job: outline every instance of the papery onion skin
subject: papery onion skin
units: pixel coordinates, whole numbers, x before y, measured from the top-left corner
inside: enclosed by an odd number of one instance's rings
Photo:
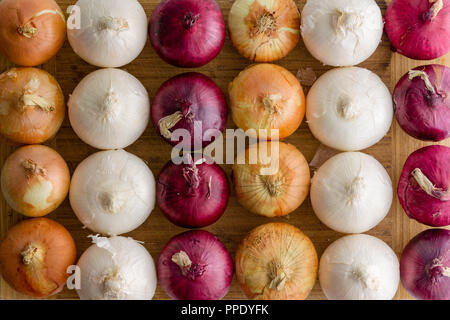
[[[154,99],[151,110],[151,115],[154,126],[157,130],[167,142],[173,145],[190,146],[194,150],[202,148],[214,141],[215,137],[207,137],[208,130],[215,130],[220,132],[225,129],[228,113],[227,103],[224,95],[218,86],[209,78],[199,73],[191,72],[178,75],[164,82],[157,92]],[[183,129],[189,132],[191,139],[187,141],[182,137],[172,140],[172,132],[178,129]],[[165,121],[165,120],[178,115],[180,116],[175,121]],[[201,132],[198,127],[195,131],[195,122],[201,122]]]
[[[84,77],[74,90],[68,102],[68,114],[71,125],[76,134],[86,143],[96,148],[107,150],[125,148],[134,143],[143,133],[147,127],[150,116],[150,103],[147,91],[141,82],[131,74],[120,69],[108,68],[95,71]]]
[[[229,86],[230,104],[233,120],[237,126],[245,131],[252,129],[256,130],[256,136],[263,139],[271,140],[271,129],[279,130],[279,137],[273,140],[286,138],[296,131],[304,118],[306,106],[304,93],[301,85],[296,77],[283,67],[273,64],[255,64],[243,70],[233,81]],[[258,131],[261,129],[267,130],[267,134]],[[255,136],[255,132],[249,131],[249,135]]]
[[[450,231],[443,229],[429,229],[418,234],[410,241],[403,251],[400,262],[400,272],[403,285],[409,293],[417,299],[426,300],[450,300]]]
[[[10,207],[14,210],[24,215],[31,217],[41,217],[55,210],[65,199],[69,189],[70,181],[70,174],[68,166],[62,157],[55,151],[47,146],[39,145],[29,145],[18,149],[8,157],[2,169],[1,178],[1,187],[4,198]]]
[[[200,67],[208,63],[216,57],[222,49],[225,39],[225,22],[220,8],[216,1],[212,0],[163,0],[154,10],[150,19],[149,33],[152,46],[161,58],[168,63],[178,67]]]
[[[146,14],[140,2],[136,0],[78,0],[75,5],[78,6],[79,10],[73,10],[73,16],[71,15],[68,20],[80,21],[79,27],[68,25],[68,40],[74,52],[87,62],[95,66],[117,68],[128,64],[137,58],[147,43],[147,31],[148,23]]]
[[[94,244],[89,247],[81,256],[77,264],[80,269],[80,288],[77,289],[77,293],[81,300],[150,300],[153,298],[157,284],[157,279],[156,270],[153,259],[145,247],[135,240],[129,237],[116,236],[109,238],[94,236],[89,236]]]
[[[352,235],[348,235],[337,240],[327,247],[320,259],[319,272],[319,278],[321,287],[326,297],[330,300],[391,300],[395,296],[400,280],[399,261],[394,251],[383,241],[375,237],[364,234],[356,234]]]
[[[11,141],[22,144],[32,144],[41,143],[54,136],[61,126],[65,115],[65,106],[63,93],[58,83],[53,76],[43,70],[35,68],[13,68],[0,75],[0,133],[5,137]]]
[[[260,215],[268,217],[286,216],[298,208],[306,198],[309,192],[310,182],[310,172],[308,164],[302,153],[293,145],[281,142],[261,142],[251,146],[245,150],[245,164],[235,163],[233,166],[233,171],[232,175],[237,199],[242,206],[251,212]],[[250,164],[251,155],[257,153],[257,163]],[[278,150],[272,145],[273,144],[278,144]],[[267,170],[270,172],[262,172],[262,170]],[[275,167],[278,160],[278,168]],[[267,160],[268,164],[264,164]]]
[[[397,191],[399,200],[404,210],[409,217],[429,226],[440,227],[450,225],[450,148],[445,146],[437,145],[423,147],[411,154],[406,161],[400,176]],[[421,177],[425,176],[431,183],[435,187],[428,191],[434,195],[433,196],[426,192],[420,185],[412,173],[417,172]],[[414,169],[420,169],[420,173],[419,171]]]
[[[395,88],[393,96],[395,107],[395,113],[397,120],[404,131],[410,135],[418,139],[428,141],[440,141],[450,137],[450,100],[448,96],[450,92],[450,68],[442,65],[433,64],[415,68],[411,70],[400,79]]]
[[[159,284],[172,299],[181,300],[221,300],[227,293],[231,284],[233,272],[233,265],[231,257],[226,248],[213,234],[203,230],[194,230],[185,232],[174,237],[170,240],[162,250],[159,258],[157,267],[158,279]],[[177,254],[186,260],[186,267],[182,268],[172,260],[177,257]]]
[[[255,62],[272,62],[281,59],[294,49],[298,42],[300,37],[300,17],[297,6],[293,0],[281,0],[277,1],[259,0],[236,0],[231,8],[228,18],[228,25],[232,42],[241,55]]]
[[[0,271],[5,281],[13,288],[17,291],[32,297],[46,297],[56,294],[62,290],[69,275],[66,271],[68,267],[75,264],[76,260],[76,248],[74,240],[68,231],[60,224],[52,220],[44,218],[35,218],[22,221],[14,226],[8,231],[0,244]]]
[[[394,0],[390,2],[385,15],[385,29],[390,41],[397,52],[409,58],[419,60],[431,60],[442,56],[450,51],[450,4],[448,0],[442,0],[443,6],[434,17],[433,8],[438,8],[440,0]]]
[[[139,227],[148,218],[155,206],[155,180],[153,174],[144,161],[136,156],[121,149],[98,152],[84,159],[77,167],[72,177],[69,196],[72,209],[83,225],[95,232],[111,236],[127,233]]]
[[[237,279],[242,289],[248,298],[258,300],[303,300],[308,296],[316,281],[318,269],[318,257],[312,241],[298,228],[286,223],[268,223],[255,228],[242,239],[237,249],[235,261]]]
[[[56,54],[62,46],[64,42],[66,34],[66,26],[64,14],[56,2],[52,0],[1,0],[0,5],[1,18],[0,21],[0,52],[14,63],[23,66],[34,66],[42,64],[46,62]]]
[[[187,164],[184,163],[177,165],[170,160],[162,169],[157,179],[157,198],[158,206],[167,218],[173,223],[179,226],[187,228],[198,228],[207,226],[217,221],[222,215],[227,207],[230,190],[227,177],[222,168],[216,163],[210,163],[203,162],[208,160],[201,158],[197,160],[191,158],[191,162]],[[204,163],[199,164],[195,164],[198,160]]]

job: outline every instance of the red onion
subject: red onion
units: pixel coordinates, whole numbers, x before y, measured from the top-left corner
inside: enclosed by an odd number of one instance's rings
[[[400,274],[403,285],[407,291],[417,299],[428,300],[450,300],[450,231],[443,229],[429,229],[419,234],[412,239],[405,248],[402,254],[400,262]]]
[[[159,257],[157,269],[159,284],[171,298],[179,300],[218,300],[223,298],[228,291],[232,280],[233,270],[233,266],[231,257],[224,245],[212,234],[206,231],[200,230],[190,231],[177,235],[170,240],[163,249]]]
[[[439,141],[446,139],[450,136],[450,99],[448,99],[448,94],[450,90],[450,68],[442,65],[435,64],[418,67],[411,70],[400,79],[395,88],[393,97],[395,105],[395,111],[396,117],[401,127],[410,135],[420,140]]]
[[[151,109],[153,124],[166,141],[175,146],[180,142],[182,146],[190,146],[197,150],[210,144],[214,139],[214,137],[207,137],[209,129],[215,129],[222,132],[225,128],[228,115],[228,111],[225,97],[221,90],[210,78],[198,73],[185,73],[175,76],[164,83],[157,92]],[[190,133],[191,141],[186,141],[182,138],[172,140],[172,132],[177,129],[185,129]],[[201,131],[199,126],[201,122]]]
[[[227,206],[230,190],[226,174],[220,166],[204,158],[199,159],[194,161],[188,153],[186,164],[184,163],[177,165],[170,161],[166,164],[160,173],[157,182],[157,199],[159,207],[166,217],[173,223],[179,226],[187,228],[195,228],[207,226],[217,221],[223,214]]]
[[[171,64],[180,67],[199,67],[205,65],[218,55],[223,46],[225,38],[225,22],[220,8],[216,1],[212,0],[163,0],[156,8],[151,16],[149,29],[152,46],[162,59]]]
[[[434,145],[422,148],[411,154],[406,161],[400,177],[397,192],[401,204],[407,215],[421,223],[431,226],[439,227],[450,225],[450,192],[449,188],[450,182],[450,148],[445,146]]]
[[[385,30],[394,48],[400,53],[410,58],[418,60],[429,60],[437,58],[447,53],[450,49],[450,9],[449,0],[394,0],[390,2],[385,15]]]

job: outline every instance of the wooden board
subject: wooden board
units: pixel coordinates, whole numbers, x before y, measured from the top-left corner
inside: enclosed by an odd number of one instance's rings
[[[258,225],[272,221],[285,221],[299,227],[312,239],[320,256],[329,244],[344,235],[331,230],[321,223],[313,213],[309,199],[298,209],[286,218],[270,219],[254,215],[248,212],[238,204],[233,190],[227,211],[219,221],[206,229],[218,236],[233,256],[240,240],[247,232]],[[385,138],[375,146],[365,151],[378,159],[385,167],[396,185],[405,159],[412,152],[425,144],[407,136],[394,121],[393,126]],[[152,100],[156,91],[163,82],[173,76],[189,70],[176,68],[164,63],[148,43],[141,55],[132,63],[122,68],[138,78],[147,89]],[[399,255],[408,240],[425,228],[405,216],[396,198],[389,214],[379,225],[367,233],[378,237],[390,245]],[[41,67],[55,76],[63,89],[66,99],[81,79],[89,73],[97,69],[81,60],[72,50],[67,41],[56,57]],[[385,35],[380,46],[371,58],[360,65],[377,73],[391,90],[399,78],[412,67],[426,63],[407,59],[391,52],[389,43]],[[162,248],[171,237],[185,230],[170,223],[162,214],[159,209],[155,209],[148,220],[140,228],[126,235],[145,242],[145,246],[156,261]],[[228,84],[240,71],[252,63],[239,55],[227,37],[224,48],[217,58],[206,66],[195,70],[212,78],[226,94]],[[170,158],[171,147],[160,139],[153,126],[149,124],[148,128],[140,139],[126,150],[144,159],[156,175]],[[72,173],[78,164],[89,155],[97,151],[83,143],[75,134],[66,118],[56,137],[45,143],[58,151],[66,160]],[[71,232],[77,243],[78,257],[91,244],[87,236],[92,233],[84,228],[77,219],[70,207],[68,198],[64,203],[48,217],[61,223]],[[299,68],[312,67],[318,76],[330,69],[317,61],[308,53],[301,40],[296,49],[278,63],[296,74]],[[310,162],[320,144],[311,134],[305,122],[298,131],[285,141],[295,144]],[[0,236],[4,235],[8,228],[25,218],[7,206],[4,200],[0,195]],[[0,299],[25,299],[26,297],[12,290],[4,281],[0,279]],[[0,147],[0,165],[3,166],[4,160],[18,147],[1,140]],[[234,278],[231,288],[225,299],[246,299]],[[159,0],[140,0],[149,18]],[[76,299],[78,294],[74,291],[66,289],[52,299]],[[308,299],[325,299],[318,281]],[[233,0],[218,0],[226,19]],[[154,299],[169,299],[163,290],[158,286]],[[395,298],[408,299],[410,297],[401,286]],[[69,5],[74,4],[75,0],[58,0],[63,10]],[[3,60],[0,65],[0,72],[12,66]],[[437,61],[443,64],[449,64],[449,55]],[[301,11],[306,1],[301,0],[296,2]],[[378,1],[384,14],[386,2]],[[231,171],[231,165],[223,165],[228,175]],[[227,128],[235,128],[230,116]]]

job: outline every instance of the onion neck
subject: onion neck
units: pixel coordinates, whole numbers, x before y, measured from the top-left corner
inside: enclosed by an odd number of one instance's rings
[[[127,20],[126,19],[122,17],[118,17],[104,16],[99,19],[98,24],[98,30],[102,31],[103,30],[107,30],[119,32],[129,29],[129,25]]]
[[[440,276],[450,277],[450,267],[446,267],[444,266],[439,258],[435,258],[432,263],[429,267],[428,271],[430,276],[433,278]]]
[[[160,119],[158,123],[159,130],[162,136],[167,139],[171,139],[172,134],[171,129],[176,126],[177,123],[183,119],[193,119],[194,115],[191,110],[191,103],[186,100],[179,100],[181,101],[176,101],[180,106],[181,111],[177,111],[174,113]]]
[[[444,190],[440,188],[437,188],[421,170],[420,168],[415,168],[411,173],[415,180],[419,185],[424,192],[433,197],[442,201],[449,201],[450,199],[450,194],[449,190]]]
[[[24,170],[27,177],[36,176],[41,176],[45,177],[47,174],[47,170],[43,167],[39,166],[36,162],[30,159],[25,160],[20,163]]]
[[[200,158],[200,159],[194,162],[191,155],[189,154],[188,154],[186,155],[189,159],[189,163],[187,166],[183,167],[183,177],[188,185],[191,193],[195,195],[198,192],[200,185],[201,180],[197,166],[198,165],[202,164],[205,160],[204,158]],[[209,186],[209,190],[209,194],[211,190],[211,178],[210,176]]]
[[[45,98],[41,96],[36,93],[40,86],[40,82],[38,78],[32,78],[24,87],[24,91],[22,96],[20,98],[20,111],[24,111],[30,108],[39,107],[43,111],[47,112],[51,112],[55,110],[55,106],[49,101]]]
[[[27,266],[34,265],[38,265],[43,263],[44,259],[44,254],[42,249],[41,247],[35,244],[31,243],[26,246],[26,247],[21,253],[22,259],[22,263]]]
[[[100,283],[102,286],[103,298],[109,299],[113,299],[117,300],[124,299],[126,295],[125,294],[124,290],[126,283],[117,270],[106,275],[101,278]]]
[[[337,10],[337,15],[335,29],[336,32],[346,36],[347,32],[353,32],[358,29],[360,28],[362,21],[361,17],[357,14],[352,12]]]
[[[193,280],[198,279],[196,278],[201,277],[206,270],[206,267],[198,264],[192,263],[192,262],[189,257],[185,251],[179,251],[173,255],[171,259],[174,263],[178,265],[183,276],[189,278],[187,279]]]
[[[378,280],[368,272],[365,268],[361,267],[359,268],[355,268],[352,273],[353,277],[360,282],[363,286],[364,287],[368,289],[377,291],[379,287],[378,282]]]
[[[277,107],[278,102],[282,99],[282,96],[279,94],[271,94],[270,96],[264,97],[262,101],[264,106],[268,111],[271,115],[278,112],[278,105]]]
[[[188,12],[183,18],[183,27],[187,30],[188,30],[192,29],[200,17],[200,14],[196,14],[195,16],[192,12]]]
[[[250,32],[251,32],[251,36],[253,37],[261,35],[265,35],[268,37],[270,37],[276,32],[277,28],[277,21],[274,15],[276,13],[274,12],[270,12],[264,9],[264,13],[257,18],[254,26]]]
[[[270,272],[269,276],[272,280],[269,284],[269,288],[273,290],[277,290],[280,291],[284,288],[288,278],[286,273],[283,267],[280,263],[274,262],[273,261],[270,265]]]
[[[356,201],[361,199],[363,191],[364,190],[366,186],[365,182],[363,178],[358,176],[351,183],[348,187],[347,190],[347,194],[349,203],[352,203]]]
[[[426,88],[430,93],[435,94],[436,94],[436,91],[431,82],[429,79],[428,75],[424,71],[416,70],[410,70],[408,73],[410,81],[417,77],[420,77],[424,83]]]
[[[265,189],[270,196],[275,198],[280,196],[282,192],[282,187],[284,183],[284,179],[280,177],[276,177],[263,175],[260,175],[260,178],[263,184]]]
[[[359,106],[353,102],[350,98],[343,98],[338,104],[338,114],[345,120],[351,120],[356,118],[359,114]]]
[[[99,200],[100,204],[104,211],[113,214],[120,212],[124,202],[120,199],[119,195],[113,192],[103,192],[99,194]]]
[[[106,95],[102,105],[101,106],[101,111],[104,117],[107,118],[113,116],[116,109],[117,103],[118,105],[118,100],[116,95],[111,88]]]
[[[37,32],[37,28],[33,27],[30,22],[25,23],[25,24],[18,27],[17,32],[21,35],[25,37],[30,39],[34,37],[35,36]]]
[[[433,20],[443,8],[443,0],[429,0],[430,3],[433,3],[429,10],[423,13],[423,20],[428,22]]]

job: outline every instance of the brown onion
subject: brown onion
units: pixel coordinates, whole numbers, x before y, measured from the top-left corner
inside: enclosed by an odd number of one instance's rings
[[[243,238],[237,250],[235,259],[237,279],[246,296],[252,299],[273,300],[302,300],[306,298],[315,284],[318,270],[318,257],[314,246],[310,239],[299,229],[292,225],[285,223],[268,223],[255,228]]]
[[[76,261],[76,248],[75,243],[71,235],[61,224],[46,218],[36,218],[23,221],[11,228],[6,234],[0,245],[0,271],[4,279],[12,288],[21,293],[35,297],[46,297],[57,293],[62,290],[68,276],[67,269],[70,265],[74,265]]]
[[[54,0],[1,0],[0,5],[0,51],[10,60],[14,63],[23,66],[35,66],[46,62],[57,53],[64,43],[66,32],[65,18],[61,9]]]
[[[63,158],[55,151],[47,146],[39,145],[30,145],[18,149],[7,158],[1,173],[1,187],[5,200],[12,209],[27,216],[34,217],[44,216],[57,208],[63,201],[68,193],[70,182],[70,175],[68,167]]]
[[[25,144],[32,144],[41,143],[52,137],[59,129],[64,118],[65,112],[64,96],[60,87],[55,78],[45,71],[35,68],[13,68],[8,71],[0,75],[0,134],[15,142]]]

